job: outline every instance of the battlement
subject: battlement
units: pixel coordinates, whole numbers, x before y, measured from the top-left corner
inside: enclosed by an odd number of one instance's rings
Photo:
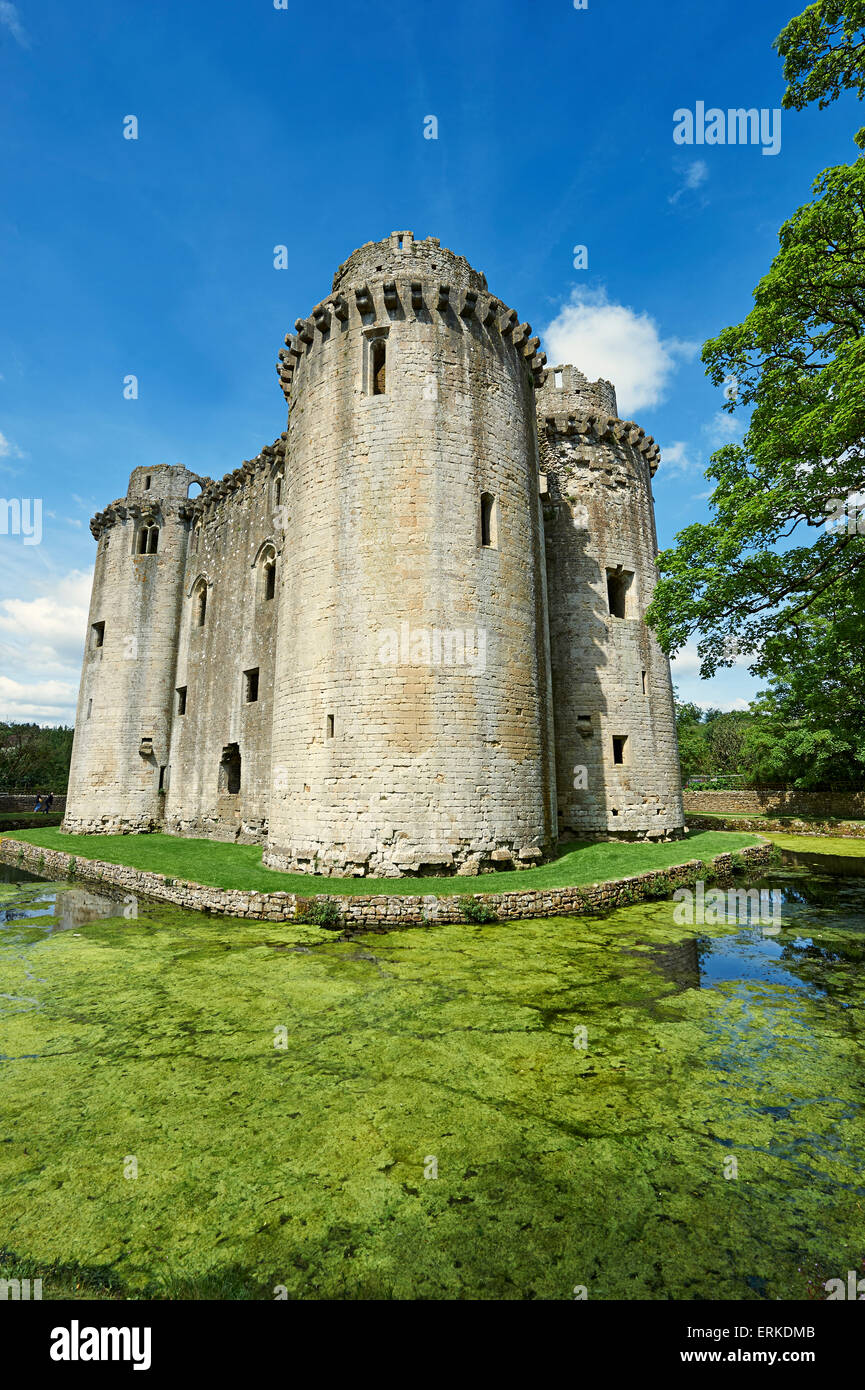
[[[660,449],[653,437],[649,435],[634,421],[624,421],[587,406],[580,406],[572,413],[563,412],[555,414],[546,413],[544,397],[538,399],[538,423],[542,457],[546,457],[545,445],[548,440],[551,444],[557,437],[568,437],[579,443],[589,445],[601,443],[631,446],[642,454],[653,477],[660,462]]]
[[[330,340],[333,335],[353,329],[363,331],[408,318],[433,321],[464,331],[473,323],[482,331],[510,345],[529,368],[536,386],[543,383],[546,355],[539,351],[539,337],[533,336],[531,324],[519,321],[518,313],[487,292],[437,276],[432,279],[425,277],[422,269],[416,269],[409,280],[382,270],[380,278],[368,277],[344,290],[338,290],[314,308],[307,319],[295,321],[295,335],[287,335],[276,368],[286,401],[290,402],[292,383],[297,369],[319,345]]]
[[[559,415],[578,413],[581,408],[588,407],[614,417],[618,416],[615,387],[608,381],[602,379],[592,382],[578,369],[571,364],[546,368],[545,381],[538,386],[538,413]]]
[[[284,467],[287,436],[286,432],[272,444],[265,445],[257,456],[217,479],[193,473],[180,464],[137,468],[131,475],[127,495],[114,501],[93,517],[90,523],[91,534],[98,540],[104,530],[123,520],[149,516],[160,517],[171,511],[184,520],[206,513],[245,485],[260,472],[276,472]],[[202,491],[195,497],[188,496],[191,486],[197,483]]]
[[[471,289],[479,293],[488,289],[485,274],[475,270],[465,258],[441,247],[438,238],[430,237],[416,242],[412,231],[394,232],[381,242],[367,242],[355,251],[340,265],[333,278],[332,293],[367,279],[385,276],[422,274],[430,278],[437,275],[457,289]]]

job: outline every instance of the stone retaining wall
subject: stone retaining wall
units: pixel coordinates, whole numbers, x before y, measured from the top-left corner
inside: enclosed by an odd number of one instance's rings
[[[224,890],[100,861],[84,859],[9,838],[0,839],[0,859],[50,879],[76,878],[101,884],[188,909],[214,914],[268,921],[293,920],[309,903],[329,898],[340,907],[347,927],[365,928],[396,925],[422,925],[433,922],[460,922],[465,920],[457,895],[317,895],[313,898],[287,892],[263,893],[250,890]],[[582,914],[659,896],[679,885],[711,874],[723,880],[732,874],[734,858],[740,858],[750,869],[769,863],[775,854],[772,845],[766,843],[716,857],[709,866],[699,860],[614,881],[570,887],[471,894],[472,899],[493,910],[501,920]]]
[[[820,819],[827,817],[860,819],[865,817],[865,792],[813,792],[765,788],[735,791],[731,790],[708,791],[687,789],[682,793],[686,816],[700,813],[721,815],[733,812],[799,816],[809,819]]]
[[[843,821],[832,823],[791,819],[784,821],[765,818],[751,820],[744,817],[736,817],[729,820],[689,815],[689,830],[724,830],[761,833],[772,832],[801,835],[823,836],[837,838],[865,838],[865,823]]]
[[[23,794],[0,793],[0,815],[20,812],[33,813],[37,799],[38,792]],[[63,814],[65,810],[66,794],[55,794],[51,809],[51,814]],[[50,790],[49,786],[42,789],[46,795]]]

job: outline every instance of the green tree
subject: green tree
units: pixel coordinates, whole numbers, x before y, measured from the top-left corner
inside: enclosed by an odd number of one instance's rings
[[[788,84],[783,100],[785,108],[800,110],[816,100],[820,108],[826,107],[845,90],[855,91],[861,99],[865,93],[865,0],[820,0],[789,22],[775,41],[775,47],[784,61],[784,76]]]
[[[695,633],[704,678],[746,653],[755,672],[770,681],[760,716],[748,731],[742,753],[768,767],[768,740],[784,740],[772,764],[774,775],[838,782],[840,761],[861,780],[862,673],[857,653],[865,646],[865,331],[865,160],[861,159],[826,170],[814,184],[815,197],[781,226],[778,254],[754,294],[754,307],[742,324],[728,328],[704,346],[703,359],[712,382],[736,381],[727,409],[751,411],[742,445],[729,445],[713,455],[706,476],[714,481],[709,522],[687,527],[658,559],[662,577],[647,618],[671,656]],[[797,110],[815,101],[823,108],[847,89],[865,95],[865,0],[822,0],[789,22],[776,41],[788,83],[783,105]],[[865,149],[865,128],[855,142]]]

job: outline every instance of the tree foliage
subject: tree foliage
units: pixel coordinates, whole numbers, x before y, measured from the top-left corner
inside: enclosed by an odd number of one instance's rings
[[[21,790],[62,793],[66,791],[74,730],[69,727],[44,727],[34,724],[0,722],[0,791]]]
[[[775,41],[775,47],[784,62],[784,76],[788,84],[783,100],[785,108],[800,110],[816,100],[822,109],[839,97],[842,91],[852,90],[862,98],[865,90],[865,0],[820,0],[789,22]]]

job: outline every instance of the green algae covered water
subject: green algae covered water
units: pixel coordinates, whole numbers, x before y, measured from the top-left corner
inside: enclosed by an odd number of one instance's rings
[[[672,901],[623,908],[605,917],[424,928],[340,938],[316,928],[219,920],[33,879],[7,868],[0,892],[0,1272],[42,1275],[44,1296],[557,1299],[752,1299],[825,1298],[824,1281],[865,1269],[865,1150],[863,1042],[865,883],[788,866],[761,883],[781,893],[780,920],[678,924]]]

